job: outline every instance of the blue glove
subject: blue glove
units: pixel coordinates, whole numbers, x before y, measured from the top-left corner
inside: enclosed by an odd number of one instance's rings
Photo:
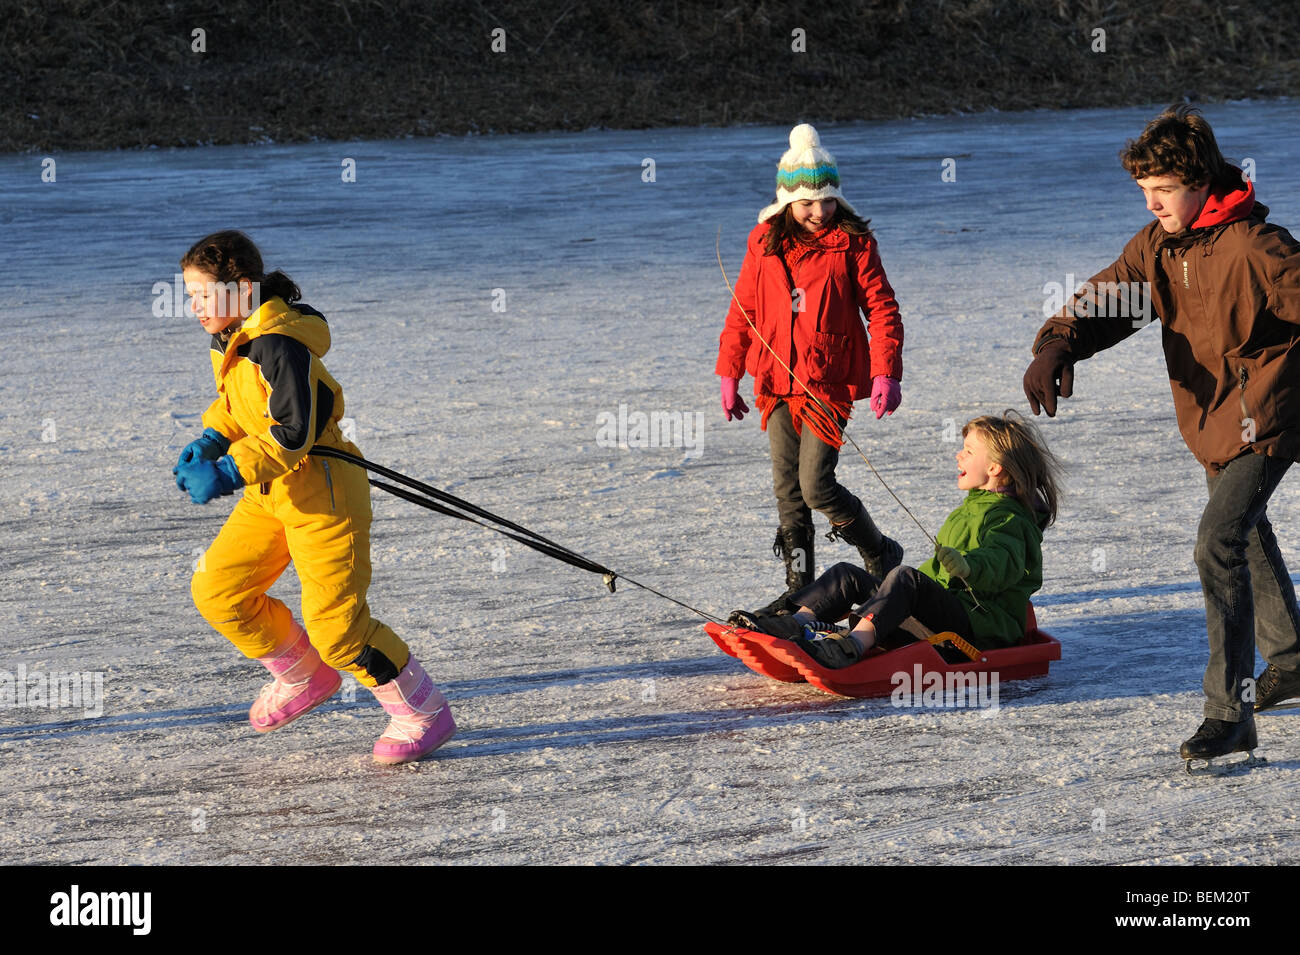
[[[227,455],[214,462],[201,458],[178,467],[177,481],[181,489],[188,492],[193,503],[204,505],[216,497],[232,494],[235,489],[244,486],[244,481],[232,457]]]
[[[177,476],[177,487],[184,490],[179,474],[179,469],[185,465],[201,459],[215,461],[224,455],[229,450],[230,442],[224,435],[212,428],[206,428],[200,437],[186,446],[180,454],[177,465],[173,469],[173,474]]]

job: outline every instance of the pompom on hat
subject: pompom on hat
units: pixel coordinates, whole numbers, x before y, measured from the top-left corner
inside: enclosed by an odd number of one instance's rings
[[[840,182],[835,158],[822,147],[817,131],[810,124],[799,124],[792,129],[789,136],[790,147],[780,159],[777,176],[776,201],[758,213],[758,222],[762,223],[785,209],[791,202],[802,200],[834,199],[851,213],[856,215],[856,211],[844,198],[839,189]]]

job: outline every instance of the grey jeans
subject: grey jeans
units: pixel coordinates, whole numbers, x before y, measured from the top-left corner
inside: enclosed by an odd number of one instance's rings
[[[1252,702],[1241,698],[1244,684],[1253,678],[1256,645],[1266,661],[1288,670],[1300,669],[1300,617],[1295,592],[1266,514],[1266,504],[1292,462],[1251,452],[1231,462],[1217,474],[1206,474],[1210,497],[1199,523],[1195,555],[1205,601],[1210,655],[1204,677],[1205,717],[1238,722],[1252,715]]]
[[[811,509],[819,511],[834,524],[848,523],[858,517],[861,505],[859,499],[837,482],[835,475],[839,452],[819,438],[805,423],[802,427],[802,434],[795,434],[788,405],[782,401],[770,414],[767,427],[771,456],[774,491],[777,499],[780,524],[784,526],[812,525]]]

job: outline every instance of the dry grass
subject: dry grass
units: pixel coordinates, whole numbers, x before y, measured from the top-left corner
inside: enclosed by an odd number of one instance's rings
[[[0,23],[0,149],[9,151],[382,137],[474,132],[880,118],[958,111],[1092,106],[1295,94],[1300,78],[1300,18],[1280,15],[1274,2],[1217,3],[1198,0],[1138,3],[919,0],[913,3],[852,0],[806,8],[767,4],[710,5],[692,0],[612,5],[598,0],[543,0],[456,4],[432,0],[348,0],[303,4],[272,0],[179,1],[157,4],[97,0],[17,0]],[[806,30],[807,53],[791,52],[793,29]],[[491,52],[491,31],[506,29],[506,52]],[[192,30],[206,30],[206,53],[191,52]],[[1106,53],[1092,52],[1093,29],[1106,30]]]

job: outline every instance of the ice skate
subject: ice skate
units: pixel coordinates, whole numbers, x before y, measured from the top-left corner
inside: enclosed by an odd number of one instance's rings
[[[1254,713],[1265,713],[1277,710],[1300,707],[1300,672],[1283,670],[1270,663],[1264,672],[1260,674],[1256,682],[1256,699],[1254,705]]]
[[[1263,764],[1267,761],[1262,757],[1256,757],[1252,751],[1259,745],[1252,717],[1237,723],[1207,718],[1192,737],[1180,746],[1180,755],[1184,758],[1186,771],[1191,775],[1221,774]],[[1231,763],[1214,764],[1213,759],[1237,752],[1247,752],[1246,759]]]

